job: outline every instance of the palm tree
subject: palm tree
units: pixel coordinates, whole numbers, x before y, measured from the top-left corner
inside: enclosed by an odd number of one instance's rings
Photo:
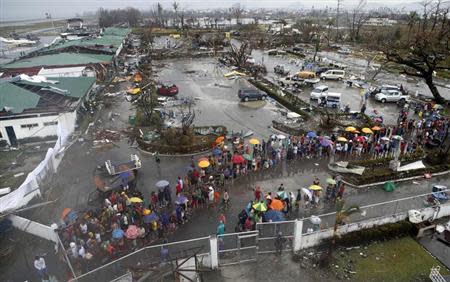
[[[339,236],[338,232],[338,228],[339,226],[344,224],[350,215],[355,213],[360,212],[360,210],[359,206],[355,205],[348,207],[345,206],[345,201],[342,199],[338,199],[337,198],[335,208],[336,206],[336,214],[334,227],[333,231],[333,235],[329,250],[327,254],[327,258],[326,263],[328,264],[330,261],[332,257],[332,253],[334,249],[336,244],[336,240]]]

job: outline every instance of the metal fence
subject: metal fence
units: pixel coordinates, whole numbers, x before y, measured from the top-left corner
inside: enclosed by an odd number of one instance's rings
[[[171,274],[176,267],[176,261],[182,258],[187,258],[196,254],[200,265],[209,265],[210,241],[210,237],[203,237],[194,239],[146,247],[122,257],[77,277],[71,281],[110,281],[126,274],[129,272],[133,273],[133,277],[138,276],[146,275],[150,277],[161,277],[167,274]],[[162,255],[161,250],[164,248],[168,250],[168,256]]]
[[[258,231],[248,231],[250,232],[230,233],[218,236],[218,254],[219,266],[223,266],[237,264],[256,260],[258,252]]]
[[[302,247],[314,246],[322,238],[328,238],[336,220],[336,212],[318,215],[321,220],[320,226],[312,226],[311,217],[301,219],[302,225],[298,225],[296,220],[277,222],[257,223],[255,231],[235,233],[228,233],[217,237],[217,252],[211,250],[211,238],[207,237],[146,247],[77,277],[74,281],[110,281],[131,272],[134,279],[152,271],[152,277],[158,278],[165,274],[173,274],[177,260],[184,259],[197,254],[198,264],[208,268],[213,265],[212,260],[217,258],[219,267],[257,260],[257,255],[276,252],[275,240],[280,231],[286,240],[282,251],[292,250],[295,241],[298,248],[294,232],[296,227],[302,229],[302,236],[298,236]],[[428,206],[426,200],[431,193],[418,195],[359,207],[361,211],[352,215],[347,220],[350,224],[340,227],[340,229],[366,223],[370,220],[381,222],[387,218],[392,217],[392,222],[405,219],[408,211],[412,209],[419,210]],[[161,248],[167,248],[169,254],[167,262],[161,261]],[[444,205],[446,212],[448,214],[448,205]],[[348,206],[353,205],[348,202]]]
[[[373,219],[393,215],[392,216],[407,212],[413,209],[419,210],[426,207],[437,206],[434,204],[427,203],[427,198],[433,194],[431,193],[422,194],[388,201],[378,203],[361,206],[359,206],[355,203],[349,201],[345,203],[345,207],[349,207],[355,205],[359,207],[360,211],[352,214],[348,217],[347,222],[355,223],[370,219]],[[320,229],[326,229],[334,226],[336,218],[336,212],[323,214],[318,216],[321,220],[320,227],[314,225],[311,221],[311,217],[302,218],[304,221],[302,234],[314,232]],[[448,188],[446,192],[450,191]]]
[[[292,250],[292,244],[294,236],[294,226],[295,220],[290,220],[292,221],[274,222],[257,223],[256,228],[259,232],[258,247],[258,254],[272,253],[276,251],[275,244],[275,240],[279,232],[281,232],[282,237],[286,239],[286,243],[283,249],[285,251]]]

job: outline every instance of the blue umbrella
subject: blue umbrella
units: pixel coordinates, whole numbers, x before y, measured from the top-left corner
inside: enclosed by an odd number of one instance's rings
[[[169,185],[169,182],[166,180],[161,180],[157,182],[156,185],[157,188],[163,188]]]
[[[127,171],[123,172],[122,171],[119,175],[121,179],[127,181],[131,174],[131,172]]]
[[[67,219],[69,223],[74,222],[77,220],[78,216],[77,212],[73,210],[69,212],[66,218],[67,218]]]
[[[177,198],[175,202],[177,204],[184,204],[189,201],[188,200],[185,196],[180,194]]]
[[[112,238],[115,239],[119,239],[123,238],[124,234],[124,231],[123,230],[119,228],[120,229],[114,229],[112,232]]]
[[[155,212],[152,213],[144,216],[143,221],[145,223],[149,223],[157,220],[158,218],[158,217]]]
[[[218,148],[216,148],[212,150],[212,154],[215,156],[218,156],[222,154],[222,151]]]
[[[320,142],[320,143],[323,147],[327,147],[331,145],[332,141],[328,139],[323,138]]]
[[[274,222],[285,221],[285,218],[282,212],[281,211],[273,210],[269,210],[264,214],[266,222],[267,221],[272,221]]]
[[[309,138],[313,138],[317,137],[317,134],[313,131],[311,131],[307,133],[307,137]]]

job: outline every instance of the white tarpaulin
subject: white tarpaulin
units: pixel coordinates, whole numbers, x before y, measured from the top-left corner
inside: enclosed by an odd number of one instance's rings
[[[288,114],[287,112],[287,118],[292,119],[298,118],[302,116],[301,115],[297,113],[293,112],[289,112]]]
[[[418,169],[425,168],[425,166],[422,161],[423,160],[421,160],[402,166],[398,167],[397,171],[405,171],[414,170]]]
[[[11,211],[24,206],[36,196],[40,194],[39,186],[45,179],[49,175],[56,172],[64,154],[63,146],[65,145],[69,136],[74,130],[74,126],[75,119],[72,117],[77,113],[66,113],[58,116],[58,129],[57,127],[58,140],[53,148],[49,148],[44,159],[38,165],[35,169],[28,174],[24,182],[16,189],[12,192],[0,198],[0,213],[4,213],[6,211]]]

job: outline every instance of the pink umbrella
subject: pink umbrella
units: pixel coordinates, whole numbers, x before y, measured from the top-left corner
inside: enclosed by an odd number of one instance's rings
[[[136,225],[129,225],[125,235],[126,238],[131,239],[136,239],[138,236],[138,229]]]

